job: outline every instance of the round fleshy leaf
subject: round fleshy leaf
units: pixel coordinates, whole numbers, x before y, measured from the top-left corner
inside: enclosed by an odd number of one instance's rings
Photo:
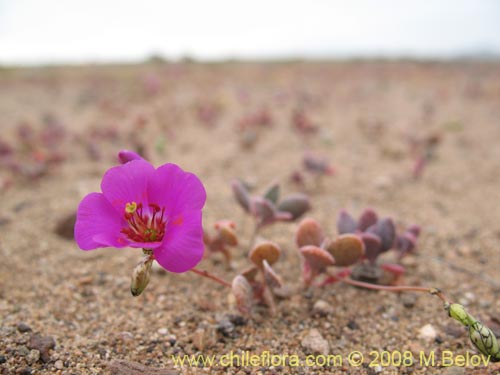
[[[406,254],[411,252],[415,249],[417,241],[417,238],[411,232],[407,232],[402,235],[398,235],[396,239],[396,248],[400,251],[401,255],[406,255]]]
[[[377,223],[378,219],[378,215],[377,214],[373,209],[369,208],[366,208],[362,213],[358,221],[358,230],[362,231],[363,232],[367,230],[368,228]]]
[[[372,233],[376,235],[380,238],[381,242],[381,251],[384,252],[392,248],[394,244],[396,233],[394,222],[391,218],[385,218],[380,220],[374,225],[373,225],[367,229],[367,232]]]
[[[381,253],[381,242],[380,238],[376,235],[372,233],[362,233],[361,238],[364,244],[365,248],[365,256],[371,263],[375,263],[376,259]]]
[[[332,256],[329,252],[319,247],[315,246],[305,246],[300,248],[300,251],[305,260],[310,268],[318,273],[335,264],[334,258]]]
[[[305,194],[297,193],[288,196],[283,199],[277,206],[278,211],[283,212],[287,212],[291,214],[291,220],[295,220],[299,218],[309,210],[311,209],[311,204],[309,198]]]
[[[251,286],[245,277],[241,275],[237,275],[232,282],[232,292],[235,298],[236,302],[236,307],[243,315],[248,316],[251,312],[253,305],[253,292]]]
[[[280,194],[280,186],[277,184],[273,184],[266,190],[263,196],[264,198],[268,200],[274,204],[277,204]]]
[[[251,207],[250,200],[250,196],[247,189],[246,188],[241,181],[235,179],[232,183],[232,187],[233,193],[237,201],[240,205],[246,212],[250,212]]]
[[[281,251],[278,245],[270,241],[264,241],[254,247],[251,251],[249,255],[249,259],[257,266],[261,268],[263,267],[263,261],[265,260],[271,265],[275,263],[280,257]]]
[[[329,244],[326,249],[333,256],[336,265],[344,267],[352,265],[359,261],[365,253],[365,246],[363,242],[357,235],[349,234],[345,234],[340,236],[334,241]]]
[[[407,232],[409,232],[414,235],[415,238],[418,238],[420,235],[421,231],[421,227],[419,225],[413,224],[407,228]]]
[[[226,220],[220,221],[215,224],[215,228],[218,234],[218,238],[225,244],[231,246],[236,246],[238,243],[238,239],[235,230],[235,223],[231,221]]]
[[[311,218],[306,218],[302,220],[297,229],[296,236],[296,243],[299,248],[309,245],[320,246],[324,239],[324,234],[322,229],[319,223],[315,220]]]
[[[405,273],[405,269],[402,265],[391,263],[383,263],[382,265],[381,263],[381,268],[386,271],[391,273],[399,277]]]
[[[254,215],[258,218],[260,225],[270,224],[277,220],[277,212],[274,206],[271,202],[266,199],[260,197],[256,197],[251,200],[251,210]]]
[[[355,233],[357,228],[357,224],[353,217],[345,210],[341,210],[338,215],[337,220],[337,230],[339,235],[349,233]]]

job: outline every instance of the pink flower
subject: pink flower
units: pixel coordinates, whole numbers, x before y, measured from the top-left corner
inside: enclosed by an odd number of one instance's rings
[[[162,267],[172,272],[185,272],[197,265],[202,258],[204,250],[202,222],[202,211],[206,198],[206,193],[203,185],[196,175],[184,171],[175,164],[165,164],[156,169],[148,162],[138,156],[129,158],[125,164],[111,168],[104,175],[101,184],[102,193],[90,193],[81,202],[78,208],[75,229],[75,238],[78,245],[82,250],[90,250],[103,247],[113,247],[118,248],[129,247],[151,249],[154,257]]]

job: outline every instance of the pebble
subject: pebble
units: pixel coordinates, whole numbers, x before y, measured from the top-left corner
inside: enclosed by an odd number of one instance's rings
[[[218,323],[216,327],[218,332],[222,333],[223,335],[227,337],[232,336],[235,328],[233,323],[228,319],[226,318],[222,318]]]
[[[40,357],[40,351],[38,350],[32,349],[26,357],[26,359],[29,364],[33,364],[39,361]]]
[[[22,322],[21,322],[17,324],[17,330],[22,333],[23,333],[27,332],[32,331],[31,327],[26,324]]]
[[[330,314],[333,312],[333,308],[330,304],[323,300],[317,300],[313,306],[313,311],[314,315],[316,315],[325,316]]]
[[[437,336],[437,332],[435,328],[430,324],[428,324],[420,328],[419,333],[419,338],[429,341],[435,340]]]
[[[417,300],[417,296],[415,294],[405,293],[401,295],[401,300],[405,308],[413,308],[415,305]]]
[[[157,332],[161,335],[167,335],[168,333],[168,329],[166,328],[159,328]]]
[[[311,329],[306,336],[302,339],[301,344],[304,348],[310,352],[326,355],[329,353],[329,344],[327,340],[325,340],[317,329]]]
[[[464,368],[456,367],[450,367],[445,370],[444,370],[442,374],[445,375],[463,375],[466,373]]]
[[[63,369],[64,368],[64,364],[62,360],[58,360],[54,363],[54,367],[59,370]]]
[[[42,336],[37,334],[31,336],[29,342],[29,348],[37,350],[40,352],[40,356],[43,362],[48,362],[50,359],[50,355],[49,350],[54,349],[56,344],[54,338],[50,336]]]
[[[2,364],[6,362],[7,360],[7,359],[4,355],[0,355],[0,364]]]
[[[16,371],[16,374],[23,375],[28,375],[32,374],[32,369],[29,367],[23,367],[25,368],[21,368]]]

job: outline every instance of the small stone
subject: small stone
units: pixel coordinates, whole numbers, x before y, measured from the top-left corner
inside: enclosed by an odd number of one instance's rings
[[[16,371],[16,374],[21,375],[28,375],[32,374],[32,369],[29,367],[23,367],[25,368],[21,368]]]
[[[351,320],[347,323],[347,327],[352,330],[356,330],[360,328],[358,324],[355,320]]]
[[[233,335],[234,331],[235,328],[233,323],[228,319],[227,318],[223,318],[218,322],[217,327],[216,326],[218,332],[222,333],[225,337],[229,337]]]
[[[27,347],[23,345],[21,346],[19,346],[16,351],[19,356],[21,356],[25,357],[29,355],[29,351]]]
[[[460,367],[449,367],[442,372],[443,375],[462,375],[466,374],[465,369]]]
[[[0,355],[0,364],[2,364],[6,362],[7,360],[7,359],[4,355]]]
[[[63,369],[64,368],[64,364],[62,360],[57,360],[54,365],[55,368],[59,370]]]
[[[48,362],[50,359],[50,355],[49,350],[54,349],[56,344],[54,338],[50,336],[42,336],[37,334],[31,336],[29,342],[29,348],[37,350],[40,352],[40,356],[43,362]]]
[[[161,328],[157,331],[160,335],[164,335],[163,336],[168,334],[168,329],[166,328]]]
[[[313,313],[316,315],[325,316],[330,314],[333,312],[333,308],[330,304],[323,300],[317,300],[313,306]]]
[[[301,344],[305,349],[312,353],[317,353],[325,355],[329,354],[329,345],[328,341],[323,338],[320,333],[317,329],[311,329],[306,336],[302,339]]]
[[[22,333],[23,333],[27,332],[32,331],[31,327],[26,324],[22,322],[19,322],[17,326],[17,330]]]
[[[40,351],[38,350],[34,350],[33,348],[26,357],[28,364],[33,364],[39,361],[40,357]]]
[[[435,340],[437,336],[437,332],[435,328],[430,324],[428,324],[420,328],[418,337],[427,341],[431,341]]]
[[[401,299],[404,307],[409,308],[413,308],[415,305],[417,300],[417,296],[415,294],[405,293],[401,296]]]

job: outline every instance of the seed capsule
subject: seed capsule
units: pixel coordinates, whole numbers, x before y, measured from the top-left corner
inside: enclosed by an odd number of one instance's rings
[[[141,260],[136,266],[133,271],[131,279],[131,294],[135,297],[140,295],[148,285],[150,278],[153,260],[149,255],[142,258]]]

